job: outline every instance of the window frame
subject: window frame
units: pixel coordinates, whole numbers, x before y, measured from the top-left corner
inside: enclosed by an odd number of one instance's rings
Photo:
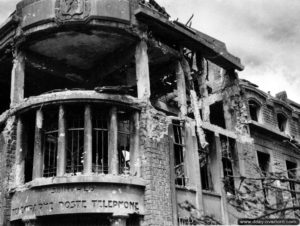
[[[282,131],[283,133],[288,132],[288,128],[289,118],[285,113],[280,111],[281,112],[276,112],[276,117],[277,127],[281,133]],[[283,121],[281,126],[280,123],[278,119],[279,116],[282,116],[282,120],[283,118],[284,122]],[[283,126],[283,128],[280,127]]]
[[[174,165],[175,181],[175,185],[178,186],[182,187],[186,187],[188,183],[187,170],[186,171],[185,152],[186,145],[185,142],[185,126],[184,121],[180,120],[172,120],[173,136],[174,159]],[[180,163],[178,164],[177,165],[176,156],[178,155],[177,150],[181,151],[180,152],[179,154],[180,158],[178,162]],[[179,132],[175,133],[175,128],[179,128]],[[178,135],[177,140],[176,138],[176,134]]]
[[[262,114],[261,116],[262,109],[262,105],[258,100],[251,98],[249,100],[248,98],[247,104],[248,102],[249,115],[251,120],[260,123],[262,122]],[[256,113],[255,111],[256,116],[256,120],[254,119],[253,119],[251,111],[251,105],[253,105],[249,102],[252,102],[256,107]]]

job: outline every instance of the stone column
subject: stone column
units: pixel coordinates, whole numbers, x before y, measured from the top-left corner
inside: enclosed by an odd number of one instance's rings
[[[66,139],[66,119],[65,110],[64,106],[60,105],[59,109],[58,134],[58,142],[57,161],[57,176],[62,176],[65,174],[66,170],[66,156],[67,158],[66,147],[67,144]]]
[[[127,217],[125,216],[113,216],[111,220],[111,226],[126,226],[126,221]]]
[[[221,179],[222,178],[224,178],[223,168],[222,157],[222,149],[221,142],[219,134],[215,133],[215,139],[216,151],[215,162],[214,160],[215,166],[212,165],[212,166],[215,171],[215,173],[213,180],[213,184],[215,185],[215,191],[219,194],[221,195],[221,203],[222,219],[222,223],[228,225],[229,223],[227,207],[227,204],[226,193],[224,189],[223,183]],[[213,172],[214,172],[214,171],[210,171]]]
[[[140,177],[141,175],[141,165],[139,151],[139,112],[135,111],[137,112],[134,112],[131,118],[131,132],[132,130],[130,145],[130,173],[132,176],[136,176]]]
[[[42,142],[42,138],[43,118],[43,113],[41,110],[37,110],[36,115],[35,135],[34,146],[34,150],[33,169],[33,179],[40,178],[43,176],[43,157]]]
[[[24,141],[23,140],[24,126],[23,122],[21,118],[18,118],[17,121],[17,126],[16,145],[16,159],[15,182],[16,186],[20,186],[20,185],[24,184],[25,180],[25,150],[23,149],[23,145]]]
[[[193,166],[195,170],[196,186],[196,206],[198,210],[199,210],[201,214],[204,212],[203,209],[204,205],[203,198],[202,189],[201,174],[199,158],[198,149],[197,139],[196,136],[193,136],[193,147],[194,164]]]
[[[201,54],[197,53],[196,57],[196,61],[197,67],[202,69],[202,72],[200,78],[198,79],[199,85],[200,95],[201,93],[202,99],[203,99],[201,108],[202,110],[202,118],[204,122],[209,122],[210,120],[210,110],[209,106],[206,102],[205,99],[209,96],[207,86],[207,78],[209,74],[209,69],[207,60],[202,57]]]
[[[149,62],[147,50],[148,49],[147,44],[145,40],[141,40],[138,44],[136,48],[135,58],[136,62],[136,76],[137,82],[138,98],[141,99],[146,99],[150,98],[151,93],[150,88],[150,83],[149,66]]]
[[[202,197],[201,180],[201,175],[200,171],[199,160],[197,144],[197,139],[195,135],[195,127],[194,123],[188,123],[187,121],[186,125],[185,130],[186,152],[185,167],[187,170],[187,175],[189,179],[188,186],[195,187],[197,192],[196,196],[196,200],[197,208],[199,211],[203,212],[203,201]]]
[[[92,172],[92,116],[91,107],[90,105],[86,105],[85,107],[84,120],[84,174],[91,174]]]
[[[178,99],[179,108],[180,108],[181,117],[186,116],[187,112],[187,103],[186,90],[186,86],[184,72],[181,65],[180,61],[178,61],[175,66],[176,68],[177,89]]]
[[[24,97],[24,89],[25,69],[25,58],[24,54],[20,51],[16,50],[15,53],[13,64],[13,66],[11,76],[11,93],[10,95],[11,103],[10,105],[12,106],[20,102]]]
[[[117,109],[116,107],[112,107],[110,110],[109,115],[109,122],[108,141],[109,139],[108,148],[108,156],[109,174],[113,174],[115,175],[119,174],[119,169],[118,150],[118,139],[117,141],[118,134],[117,113]]]

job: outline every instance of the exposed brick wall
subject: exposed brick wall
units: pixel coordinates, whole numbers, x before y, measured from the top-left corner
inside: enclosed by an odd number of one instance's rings
[[[5,128],[1,134],[0,141],[0,158],[1,156],[0,163],[0,186],[1,191],[0,196],[0,225],[9,225],[10,211],[10,202],[11,198],[9,192],[10,188],[13,187],[14,181],[14,173],[13,175],[14,169],[13,169],[15,162],[16,138],[16,125],[15,118],[13,117],[7,121]]]
[[[262,109],[263,115],[263,119],[265,123],[274,127],[275,129],[277,126],[277,120],[275,116],[274,108],[271,106],[267,105],[263,105]]]
[[[286,161],[291,161],[297,164],[297,166],[300,166],[300,153],[297,151],[292,149],[289,145],[271,137],[266,134],[260,134],[256,133],[258,134],[254,134],[254,149],[257,150],[263,151],[270,154],[271,159],[270,164],[272,172],[282,173],[287,176],[287,172]],[[283,191],[282,194],[285,200],[289,200],[291,198],[291,194],[287,191]],[[276,194],[272,193],[270,196],[270,202],[275,204],[277,200],[276,199]],[[289,189],[289,183],[280,183],[280,187],[284,189]],[[255,174],[251,175],[255,177]]]
[[[142,162],[142,176],[147,182],[145,193],[145,203],[146,213],[144,217],[143,225],[147,226],[154,225],[163,225],[161,226],[173,225],[172,220],[172,206],[170,180],[170,170],[169,139],[167,134],[168,128],[168,123],[166,120],[166,116],[157,112],[152,107],[148,106],[143,109],[141,116],[141,120],[140,133],[141,131],[140,147]]]
[[[299,122],[300,121],[296,118],[292,118],[290,125],[290,129],[291,135],[295,136],[296,138],[300,137]]]
[[[255,92],[251,90],[245,89],[246,90],[245,92],[246,100],[254,99],[255,100],[259,103],[261,104],[261,108],[262,120],[260,123],[262,123],[275,129],[278,129],[277,114],[277,112],[282,112],[287,116],[288,120],[288,130],[285,132],[289,133],[297,138],[300,138],[300,122],[298,118],[292,117],[292,113],[289,108],[284,107],[281,105],[272,101],[272,99],[267,99]],[[249,105],[248,107],[248,112],[249,110]]]

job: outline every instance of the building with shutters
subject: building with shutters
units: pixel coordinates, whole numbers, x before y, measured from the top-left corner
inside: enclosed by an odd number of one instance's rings
[[[123,0],[22,0],[17,4],[16,9],[0,28],[0,112],[0,225],[24,226],[91,225],[134,225],[192,225],[189,211],[182,207],[186,204],[191,205],[201,214],[209,215],[223,224],[235,223],[238,215],[227,203],[226,195],[234,193],[239,181],[233,176],[250,175],[254,173],[248,163],[255,161],[266,170],[270,166],[262,164],[280,161],[280,167],[291,169],[300,164],[298,142],[282,142],[300,139],[299,119],[300,106],[288,99],[283,92],[276,98],[262,92],[249,82],[239,80],[237,71],[244,70],[240,60],[228,52],[224,43],[177,21],[171,21],[167,12],[154,1]],[[274,138],[281,140],[280,145],[274,145]],[[223,181],[224,177],[230,178],[225,187]],[[250,153],[247,159],[242,158],[243,153]]]

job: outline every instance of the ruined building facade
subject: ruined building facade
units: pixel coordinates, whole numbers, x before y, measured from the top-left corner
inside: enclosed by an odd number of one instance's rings
[[[0,225],[183,225],[188,224],[190,213],[182,206],[191,204],[199,216],[207,214],[223,224],[234,223],[239,214],[227,204],[227,196],[233,193],[240,176],[250,176],[256,173],[251,163],[255,162],[266,170],[282,170],[300,165],[297,144],[289,141],[300,139],[300,105],[290,101],[283,92],[276,98],[262,92],[249,82],[239,80],[237,71],[244,69],[239,59],[230,54],[223,43],[177,21],[171,21],[167,12],[154,1],[122,0],[22,0],[16,5],[16,10],[0,28],[0,112],[1,135],[0,140]]]

